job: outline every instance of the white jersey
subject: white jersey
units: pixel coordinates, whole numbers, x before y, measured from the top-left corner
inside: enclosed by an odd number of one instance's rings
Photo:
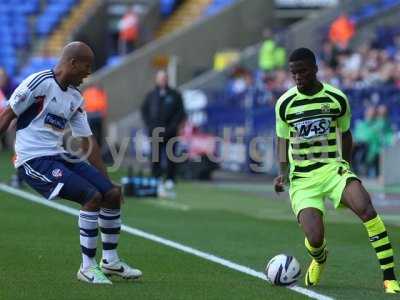
[[[70,128],[74,137],[86,137],[92,135],[88,122],[86,113],[83,109],[83,99],[79,91],[74,87],[70,86],[66,89],[62,89],[56,79],[52,70],[48,70],[33,74],[23,81],[14,92],[9,100],[9,104],[14,112],[17,116],[16,141],[15,146],[16,156],[15,167],[20,167],[24,162],[38,157],[55,155],[66,152],[62,145],[62,139],[66,129]]]

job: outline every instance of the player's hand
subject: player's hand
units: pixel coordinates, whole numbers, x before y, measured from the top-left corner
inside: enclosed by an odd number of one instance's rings
[[[278,175],[274,180],[274,188],[275,192],[279,194],[280,193],[285,191],[285,189],[284,187],[286,183],[286,176],[282,175]]]

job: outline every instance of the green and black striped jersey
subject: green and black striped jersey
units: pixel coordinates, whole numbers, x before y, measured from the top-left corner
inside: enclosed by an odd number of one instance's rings
[[[342,161],[341,148],[341,133],[350,130],[351,113],[347,98],[340,90],[328,84],[324,83],[321,91],[311,96],[300,93],[296,87],[291,88],[278,99],[275,109],[276,119],[276,133],[279,138],[289,139],[289,159],[291,175],[295,175],[301,177],[311,177],[320,170],[326,169],[322,167],[334,161]]]

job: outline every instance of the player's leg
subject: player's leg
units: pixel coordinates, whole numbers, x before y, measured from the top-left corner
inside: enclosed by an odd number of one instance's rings
[[[346,181],[346,185],[341,198],[341,202],[351,209],[363,222],[368,234],[370,242],[376,253],[383,275],[385,292],[392,293],[400,292],[400,289],[395,277],[394,270],[394,265],[393,250],[384,224],[377,213],[372,203],[369,195],[359,180],[355,178],[348,178]]]
[[[299,178],[291,180],[289,192],[292,206],[292,208],[305,234],[305,246],[312,259],[305,278],[305,284],[308,286],[319,284],[327,257],[327,252],[326,243],[324,237],[324,233],[323,214],[324,210],[323,195],[321,188],[322,184],[320,183],[318,178]]]
[[[310,256],[311,256],[312,260],[305,277],[305,285],[310,286],[316,285],[319,283],[325,264],[327,257],[327,251],[326,242],[324,236],[324,229],[323,216],[322,212],[318,209],[313,207],[309,207],[301,210],[298,216],[298,220],[305,234],[305,245]]]
[[[176,157],[177,153],[177,143],[176,141],[172,143],[173,140],[169,140],[166,144],[164,151],[164,155],[165,157],[167,170],[166,171],[166,179],[165,184],[164,186],[168,196],[173,198],[176,197],[175,191],[174,190],[176,174],[176,169],[177,164],[174,158]]]
[[[161,178],[163,174],[162,165],[162,161],[163,157],[162,156],[163,143],[161,142],[157,143],[152,141],[151,146],[151,163],[152,175],[153,177],[161,179]]]
[[[79,216],[78,222],[80,230],[80,241],[82,256],[82,263],[77,275],[78,279],[92,283],[107,284],[111,283],[100,270],[95,260],[97,244],[98,229],[97,222],[102,195],[94,187],[83,178],[69,170],[60,160],[55,157],[49,157],[47,158],[41,158],[32,160],[26,163],[18,169],[19,174],[23,177],[27,184],[29,185],[48,199],[53,199],[58,196],[62,198],[76,202],[82,205]]]
[[[101,236],[103,245],[103,252],[101,264],[102,271],[107,275],[117,275],[126,279],[136,279],[142,277],[142,273],[140,270],[131,267],[119,258],[117,251],[121,227],[121,211],[120,207],[122,198],[121,189],[118,187],[114,187],[105,193],[102,204],[99,217],[99,224],[101,232]]]
[[[69,200],[80,203],[81,205],[78,222],[80,231],[80,241],[82,256],[82,263],[78,271],[77,276],[79,280],[91,283],[110,284],[112,283],[103,273],[97,263],[95,258],[97,249],[99,213],[103,197],[96,187],[94,186],[79,174],[74,172],[68,168],[65,168],[71,173],[64,181],[64,186],[60,193],[60,197]]]
[[[141,271],[130,267],[119,258],[117,250],[121,227],[121,202],[122,196],[121,189],[118,187],[113,185],[111,181],[103,176],[97,169],[84,162],[78,162],[69,165],[71,169],[78,173],[94,186],[100,192],[102,196],[99,213],[98,222],[101,234],[103,249],[101,263],[100,263],[102,270],[105,274],[114,274],[126,278],[138,278],[142,275]]]

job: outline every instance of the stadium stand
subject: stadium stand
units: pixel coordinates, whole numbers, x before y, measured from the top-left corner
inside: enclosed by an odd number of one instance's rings
[[[400,2],[399,0],[379,0],[372,3],[367,3],[363,5],[357,9],[353,12],[352,13],[350,17],[356,24],[360,24],[367,21],[371,18],[379,14],[382,14],[397,6]]]
[[[36,26],[36,33],[40,36],[45,36],[49,35],[52,31],[59,23],[64,16],[68,14],[73,6],[76,2],[76,0],[71,0],[59,1],[53,0],[49,2],[49,3],[42,13],[38,18]]]
[[[167,0],[163,0],[161,3],[161,14],[164,16],[170,16],[172,17],[162,24],[158,33],[157,32],[157,37],[161,37],[166,35],[195,21],[201,17],[206,17],[214,15],[220,12],[221,10],[237,1],[238,0],[190,0],[186,1],[175,11],[172,10],[176,7],[176,1]]]
[[[0,23],[2,42],[2,46],[0,52],[0,64],[11,76],[15,73],[18,66],[17,59],[20,51],[22,51],[28,47],[30,42],[29,17],[34,14],[39,10],[39,0],[23,1],[25,2],[15,1],[0,1]]]
[[[97,0],[82,0],[80,1],[70,0],[71,3],[77,3],[71,7],[69,13],[64,16],[57,27],[53,31],[47,40],[44,50],[47,53],[49,53],[54,56],[58,54],[61,49],[70,38],[71,33],[83,22],[86,17],[92,10],[97,3]]]
[[[27,64],[23,67],[22,68],[19,73],[16,77],[16,82],[20,82],[25,78],[31,74],[39,71],[42,70],[50,69],[54,67],[57,61],[56,57],[35,56],[30,58]]]
[[[237,0],[213,0],[208,6],[205,10],[203,14],[205,15],[203,16],[210,16],[216,14],[226,7],[227,6],[232,4]]]
[[[0,1],[0,29],[2,41],[2,46],[0,50],[0,66],[4,68],[8,74],[18,82],[29,73],[53,66],[54,59],[44,57],[42,58],[36,57],[30,60],[20,73],[21,64],[25,64],[26,60],[36,47],[37,43],[47,38],[55,29],[60,22],[71,10],[79,1],[73,0],[58,1],[52,0],[47,1],[31,0],[26,1],[14,0],[9,1]]]
[[[178,29],[188,25],[200,18],[203,12],[209,4],[211,0],[187,0],[179,7],[175,10],[173,14],[170,13],[171,17],[166,20],[163,24],[161,24],[160,28],[156,35],[159,38],[164,36]],[[162,9],[161,11],[164,16]]]
[[[160,12],[163,17],[167,17],[171,15],[176,7],[178,1],[176,0],[160,0]]]

